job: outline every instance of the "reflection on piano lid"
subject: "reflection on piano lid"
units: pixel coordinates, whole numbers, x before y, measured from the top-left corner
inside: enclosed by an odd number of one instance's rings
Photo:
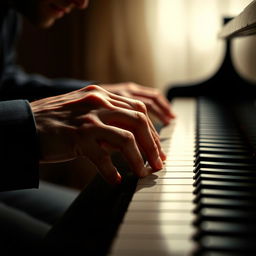
[[[251,35],[256,33],[256,14],[255,16],[256,10],[256,2],[255,0],[249,4],[239,15],[232,20],[227,23],[222,29],[219,34],[220,39],[221,38],[230,38],[240,36],[246,36]]]

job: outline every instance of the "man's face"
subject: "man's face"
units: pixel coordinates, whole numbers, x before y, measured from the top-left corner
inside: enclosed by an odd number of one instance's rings
[[[44,28],[49,27],[58,19],[62,17],[71,11],[76,8],[83,9],[87,7],[89,0],[27,0],[23,1],[19,0],[15,0],[16,4],[17,10],[21,12],[25,16],[34,24]]]

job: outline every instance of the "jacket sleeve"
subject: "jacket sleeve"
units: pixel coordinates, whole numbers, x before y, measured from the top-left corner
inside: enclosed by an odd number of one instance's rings
[[[21,189],[26,188],[34,188],[38,187],[39,179],[39,174],[38,170],[39,158],[38,142],[35,124],[32,112],[28,103],[26,100],[14,100],[10,101],[0,101],[0,136],[1,140],[0,155],[1,166],[0,177],[0,191]]]
[[[43,76],[36,74],[29,74],[25,73],[22,69],[14,65],[9,65],[4,74],[1,87],[1,99],[4,100],[21,99],[25,99],[31,101],[36,100],[42,98],[53,96],[65,93],[75,90],[80,89],[88,85],[97,83],[94,81],[83,81],[72,79],[65,79],[67,78],[59,79],[49,79]]]

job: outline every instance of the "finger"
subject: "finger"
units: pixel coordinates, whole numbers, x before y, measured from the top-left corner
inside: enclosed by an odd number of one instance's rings
[[[92,154],[90,158],[90,159],[96,166],[99,172],[106,181],[110,184],[120,184],[122,179],[120,174],[112,163],[110,155],[99,147],[96,154]]]
[[[160,156],[158,148],[160,144],[159,145],[154,141],[158,138],[153,137],[149,124],[148,124],[146,116],[140,112],[136,111],[117,108],[117,109],[107,113],[105,112],[101,117],[101,121],[106,124],[130,131],[135,137],[137,143],[143,150],[146,156],[149,163],[154,170],[158,170],[163,167],[162,160]]]
[[[154,104],[154,102],[150,99],[144,98],[137,96],[136,95],[136,99],[137,99],[142,101],[143,100],[149,112],[150,112],[156,116],[159,120],[163,122],[163,124],[168,125],[170,122],[170,117],[165,114],[162,110],[163,109],[160,109],[158,105]]]
[[[111,100],[115,106],[120,106],[128,109],[135,110],[139,111],[146,115],[152,134],[153,137],[158,148],[158,150],[160,154],[161,159],[164,160],[166,159],[166,156],[161,147],[160,143],[160,139],[159,135],[149,117],[147,111],[147,107],[146,109],[145,104],[137,100],[132,99],[117,95],[110,93],[109,93]]]
[[[163,150],[160,142],[159,137],[155,137],[155,134],[154,133],[152,134],[156,144],[157,144],[158,149],[160,157],[162,160],[162,161],[166,160],[167,157],[164,151]]]
[[[135,90],[133,93],[136,98],[136,96],[139,97],[141,99],[146,98],[150,99],[167,115],[171,118],[175,118],[175,114],[172,112],[170,103],[169,102],[159,91],[152,88],[142,87],[140,87],[140,90]]]
[[[130,104],[127,103],[123,101],[113,99],[109,99],[109,102],[114,106],[123,108],[127,109],[131,109],[131,108]]]
[[[144,161],[139,150],[135,140],[134,135],[130,132],[117,127],[110,126],[106,126],[102,129],[101,136],[101,141],[105,142],[105,146],[106,148],[106,143],[111,146],[111,150],[115,149],[121,152],[122,154],[127,160],[130,166],[132,171],[139,177],[143,177],[149,173],[145,173]]]
[[[98,127],[95,127],[92,131],[85,130],[85,132],[81,132],[80,136],[81,136],[79,148],[78,148],[80,156],[84,156],[88,158],[97,168],[99,172],[106,181],[111,184],[120,184],[121,182],[121,176],[118,172],[116,168],[113,164],[111,160],[110,154],[102,147],[101,146],[97,139],[102,133],[102,128]],[[83,142],[86,141],[86,143]]]
[[[141,101],[140,101],[125,97],[113,94],[113,95],[110,97],[116,99],[118,101],[125,102],[127,104],[128,108],[128,109],[135,110],[139,111],[143,113],[147,116],[148,120],[149,123],[152,130],[156,135],[156,137],[159,137],[158,133],[155,128],[150,119],[147,112],[147,108],[143,102]]]

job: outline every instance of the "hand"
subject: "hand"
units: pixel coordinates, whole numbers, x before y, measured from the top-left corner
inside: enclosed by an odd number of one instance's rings
[[[43,99],[30,103],[34,115],[39,136],[41,156],[40,161],[44,163],[65,161],[74,159],[78,157],[87,157],[94,163],[104,178],[110,183],[120,183],[121,177],[111,161],[111,153],[119,150],[128,161],[133,172],[140,177],[144,176],[163,167],[162,161],[166,158],[161,148],[158,135],[149,119],[145,105],[140,101],[127,98],[111,93],[98,86],[91,85],[82,89],[58,96]],[[151,171],[144,166],[144,161],[142,155],[144,153],[151,168]]]
[[[175,118],[175,116],[171,109],[170,103],[168,101],[156,88],[145,87],[134,83],[128,82],[124,83],[112,84],[103,84],[100,86],[107,90],[118,95],[135,99],[142,101],[146,106],[148,111],[152,113],[153,114],[166,125],[170,123],[171,119]]]

